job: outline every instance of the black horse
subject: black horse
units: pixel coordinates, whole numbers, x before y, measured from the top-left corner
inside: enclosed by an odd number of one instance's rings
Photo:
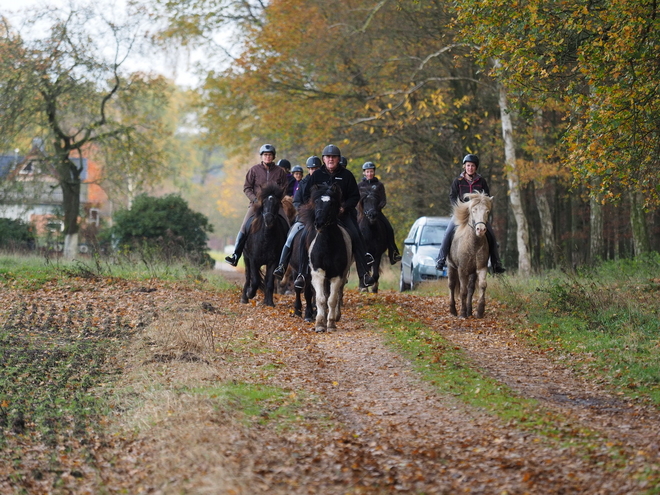
[[[364,239],[367,251],[373,255],[374,259],[374,263],[372,266],[372,275],[374,282],[372,289],[372,293],[377,293],[380,270],[381,259],[388,247],[387,232],[386,227],[382,219],[382,214],[379,205],[380,200],[371,190],[368,193],[362,196],[358,204],[358,226]],[[360,290],[366,291],[369,289],[363,285],[363,281],[360,279],[359,284]]]
[[[250,228],[244,251],[245,273],[246,279],[241,298],[241,303],[246,303],[253,298],[260,287],[264,292],[264,305],[273,306],[274,279],[273,272],[278,265],[280,253],[285,242],[289,226],[286,221],[279,213],[282,201],[283,193],[282,189],[276,184],[269,184],[262,189],[258,199],[254,206],[255,215]],[[266,273],[262,275],[261,268],[266,265]]]
[[[302,306],[302,298],[301,296],[304,292],[305,304],[304,320],[307,322],[313,322],[315,317],[315,304],[314,291],[311,280],[311,276],[308,270],[303,275],[305,279],[305,285],[303,290],[294,286],[295,297],[294,310],[294,316],[303,317]],[[307,256],[306,230],[303,230],[295,237],[292,246],[292,255],[289,262],[289,270],[295,276],[299,271],[301,256]]]
[[[350,266],[352,262],[352,244],[348,232],[338,224],[338,220],[341,203],[341,189],[334,185],[317,187],[312,192],[310,204],[301,209],[300,217],[306,227],[305,231],[311,281],[315,292],[317,312],[315,330],[321,332],[336,328],[336,322],[340,320],[344,286],[346,282]]]

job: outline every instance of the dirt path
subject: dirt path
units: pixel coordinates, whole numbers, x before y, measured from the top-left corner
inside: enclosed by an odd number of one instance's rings
[[[200,306],[199,293],[182,296],[169,325],[153,324],[132,351],[120,389],[129,390],[135,400],[114,420],[121,441],[111,449],[114,465],[134,474],[133,481],[143,492],[162,493],[587,493],[642,493],[648,488],[638,481],[637,473],[659,467],[660,419],[656,410],[611,395],[573,375],[563,364],[524,346],[513,333],[498,325],[498,308],[492,308],[487,317],[489,331],[476,330],[471,320],[457,320],[445,315],[443,299],[388,293],[380,296],[349,292],[339,331],[320,335],[287,313],[293,298],[281,297],[276,308],[237,304],[237,292],[204,300],[206,311]],[[467,352],[485,372],[520,392],[569,417],[570,427],[594,429],[603,439],[603,456],[615,446],[627,460],[624,470],[607,470],[598,453],[587,456],[573,448],[558,445],[464,405],[458,398],[438,395],[412,369],[410,364],[384,346],[381,332],[368,324],[368,310],[361,302],[385,297],[394,301]],[[267,408],[261,412],[265,422],[242,423],[217,404],[213,397],[189,392],[195,387],[233,382],[266,383],[305,397],[299,419],[282,429],[274,428]],[[215,346],[243,337],[245,346],[223,350],[221,359],[195,358],[195,346],[173,345],[172,330],[184,321],[206,321],[218,334]],[[106,484],[120,483],[119,477],[108,476]],[[160,339],[166,332],[168,344]]]

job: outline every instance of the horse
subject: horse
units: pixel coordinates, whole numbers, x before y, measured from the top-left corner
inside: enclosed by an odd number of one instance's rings
[[[311,281],[315,292],[317,313],[315,327],[317,332],[336,329],[336,323],[340,320],[344,286],[347,280],[349,270],[353,260],[351,239],[347,231],[338,222],[341,203],[341,191],[336,184],[317,186],[312,192],[309,204],[301,209],[300,214],[301,221],[305,224]]]
[[[316,312],[314,292],[310,272],[304,274],[305,280],[305,285],[304,289],[293,287],[295,295],[294,310],[294,316],[303,317],[302,304],[302,296],[304,293],[305,303],[304,321],[309,322],[313,322],[315,317]],[[294,278],[299,271],[301,250],[306,250],[306,235],[305,231],[301,231],[294,239],[292,246],[292,252],[287,272],[285,277]]]
[[[387,232],[386,228],[381,217],[382,213],[379,204],[380,199],[370,190],[368,193],[362,196],[358,204],[358,226],[364,239],[367,252],[372,254],[374,258],[374,263],[372,266],[372,275],[374,283],[371,289],[373,293],[378,293],[378,282],[382,257],[388,247]],[[359,287],[361,291],[368,291],[368,287],[364,287],[363,281],[359,280]]]
[[[466,318],[472,315],[472,299],[478,283],[478,300],[476,314],[477,319],[483,317],[485,306],[486,279],[489,255],[489,248],[486,235],[487,231],[486,223],[492,208],[492,198],[483,193],[471,193],[464,196],[469,200],[455,205],[453,211],[456,228],[448,258],[448,283],[450,295],[449,309],[452,316],[457,316],[456,303],[456,297],[460,297],[461,305],[461,317]]]
[[[264,292],[264,305],[273,306],[274,279],[273,272],[278,265],[280,253],[285,242],[289,226],[286,221],[279,213],[283,195],[281,187],[275,184],[268,184],[262,189],[258,198],[254,205],[254,218],[251,224],[244,251],[245,269],[245,283],[242,293],[241,302],[246,303],[255,296],[260,287]],[[265,274],[262,273],[260,268],[266,266]]]

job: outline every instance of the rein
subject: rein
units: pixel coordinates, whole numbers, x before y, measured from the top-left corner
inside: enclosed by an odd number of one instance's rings
[[[467,224],[474,230],[476,230],[477,225],[482,224],[487,228],[487,226],[486,222],[481,221],[471,224]]]

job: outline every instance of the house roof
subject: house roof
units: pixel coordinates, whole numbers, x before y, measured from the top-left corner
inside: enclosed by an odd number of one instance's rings
[[[14,166],[18,163],[22,162],[25,156],[5,155],[0,155],[0,178],[6,177]]]

